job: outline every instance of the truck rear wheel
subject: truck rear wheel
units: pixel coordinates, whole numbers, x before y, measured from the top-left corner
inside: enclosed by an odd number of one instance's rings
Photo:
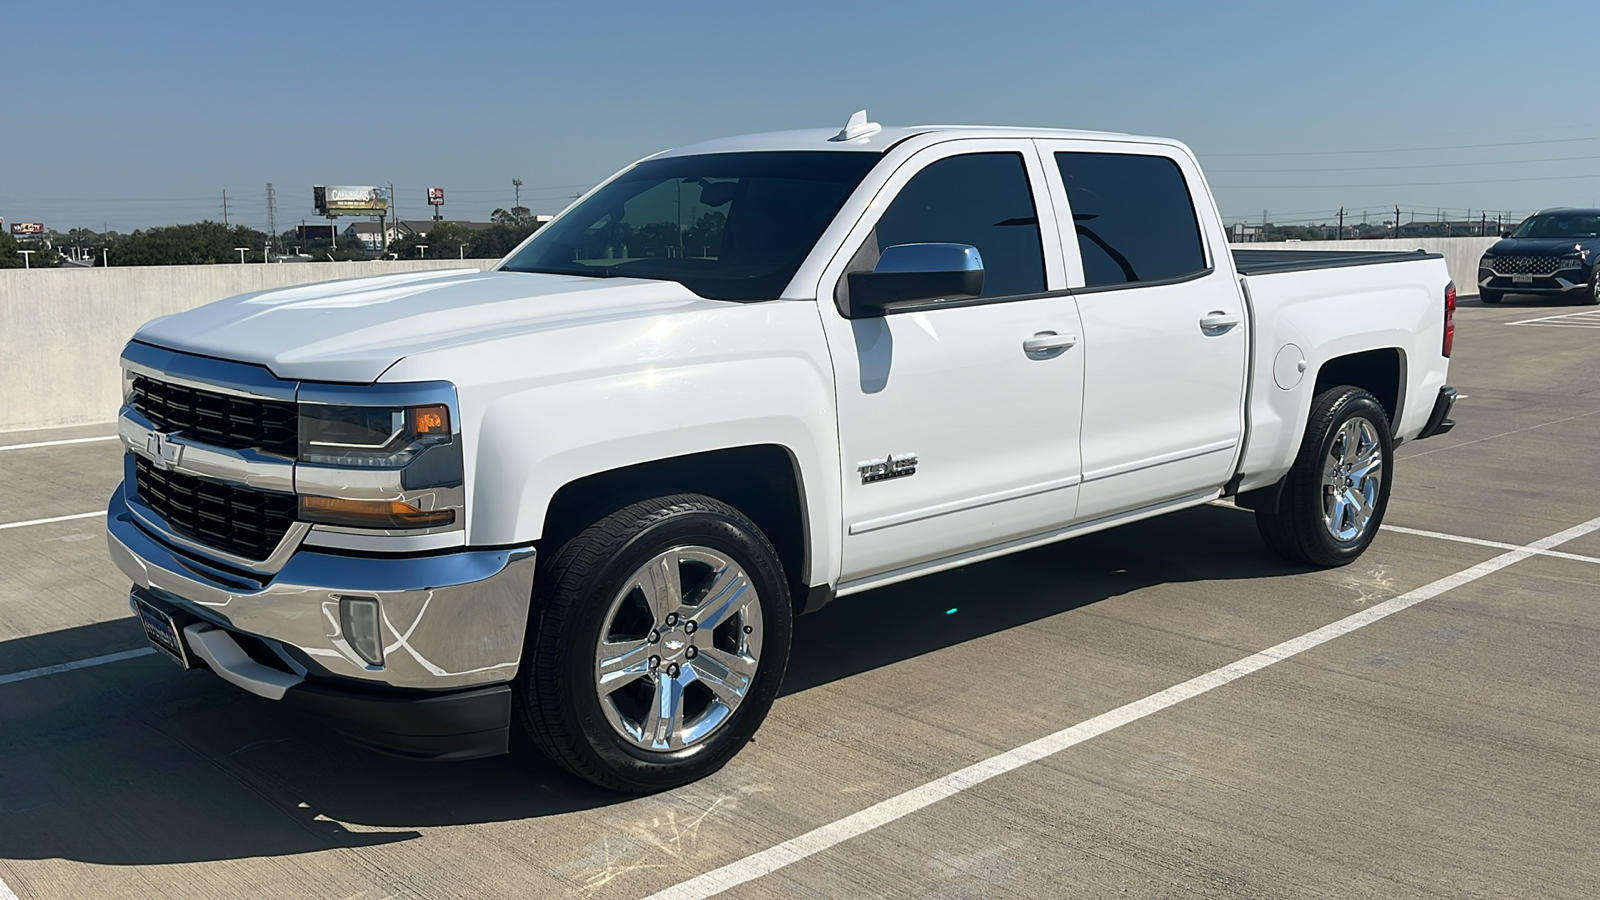
[[[1255,511],[1258,530],[1270,549],[1289,560],[1325,567],[1343,566],[1360,557],[1381,525],[1390,491],[1393,446],[1388,417],[1380,402],[1366,390],[1350,386],[1340,386],[1328,389],[1314,399],[1301,449],[1283,484],[1276,511]]]
[[[596,522],[566,544],[536,578],[534,616],[515,688],[515,716],[534,744],[552,760],[589,781],[618,791],[655,792],[693,781],[719,770],[753,737],[775,699],[788,659],[793,606],[777,552],[758,528],[738,510],[708,497],[684,493],[635,503]]]

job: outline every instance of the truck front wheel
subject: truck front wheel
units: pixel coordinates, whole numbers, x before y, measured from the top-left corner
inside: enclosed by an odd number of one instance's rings
[[[786,668],[793,610],[782,566],[771,543],[749,519],[733,507],[702,495],[682,494],[632,504],[596,522],[562,547],[536,578],[534,616],[515,688],[515,715],[533,743],[556,763],[592,782],[618,791],[658,791],[693,781],[720,769],[751,739],[773,703]]]
[[[1365,550],[1382,523],[1390,490],[1393,446],[1387,414],[1377,398],[1361,388],[1340,386],[1328,389],[1314,399],[1301,449],[1283,484],[1276,510],[1256,510],[1256,522],[1262,538],[1274,552],[1293,561],[1326,567],[1342,566],[1355,560]]]

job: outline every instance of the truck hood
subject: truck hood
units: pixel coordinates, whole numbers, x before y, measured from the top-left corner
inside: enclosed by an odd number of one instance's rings
[[[135,340],[178,351],[265,366],[281,379],[371,383],[393,364],[409,354],[532,331],[727,304],[700,298],[676,282],[468,270],[442,270],[317,283],[240,295],[146,323],[135,335]]]

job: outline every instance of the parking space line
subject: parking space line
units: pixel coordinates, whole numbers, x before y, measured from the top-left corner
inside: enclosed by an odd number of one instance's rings
[[[1597,517],[1433,582],[1195,678],[979,762],[806,833],[649,895],[645,900],[703,900],[787,866],[890,823],[996,777],[1213,690],[1444,593],[1490,575],[1513,564],[1600,529]]]
[[[1439,447],[1430,450],[1394,457],[1398,461],[1409,460],[1434,453],[1457,449],[1478,443],[1542,428],[1552,425],[1596,415],[1600,415],[1600,409],[1565,417],[1522,428],[1491,435],[1485,437]]]
[[[131,650],[42,667],[8,674],[0,675],[0,685],[14,683],[65,672],[112,663],[152,654],[156,651],[148,646]],[[0,900],[4,900],[4,895],[0,893]]]
[[[96,517],[105,515],[105,510],[74,514],[31,520],[7,523],[0,523],[0,530],[4,530],[74,520]]]
[[[117,440],[119,435],[110,435],[84,438],[67,439],[0,446],[0,452],[68,445]],[[4,895],[0,893],[0,900],[4,899]]]
[[[1505,323],[1507,325],[1531,325],[1555,327],[1569,327],[1592,328],[1600,327],[1600,310],[1585,311],[1554,315],[1516,321]]]
[[[1519,545],[1450,534],[1385,524],[1381,530],[1411,535],[1501,549],[1522,549]],[[1558,558],[1595,564],[1600,564],[1600,558],[1551,550],[1538,550],[1536,555]]]
[[[6,883],[3,878],[0,878],[0,900],[19,900],[18,896],[12,891]]]

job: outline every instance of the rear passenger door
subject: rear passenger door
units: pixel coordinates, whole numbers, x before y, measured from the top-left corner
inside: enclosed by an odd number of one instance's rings
[[[1085,374],[1081,443],[1083,468],[1077,519],[1090,520],[1175,500],[1221,486],[1231,478],[1242,435],[1248,343],[1246,312],[1230,266],[1215,259],[1229,251],[1215,215],[1197,216],[1194,197],[1205,198],[1198,170],[1190,156],[1170,146],[1096,141],[1039,141],[1061,234],[1068,281],[1082,318]]]

